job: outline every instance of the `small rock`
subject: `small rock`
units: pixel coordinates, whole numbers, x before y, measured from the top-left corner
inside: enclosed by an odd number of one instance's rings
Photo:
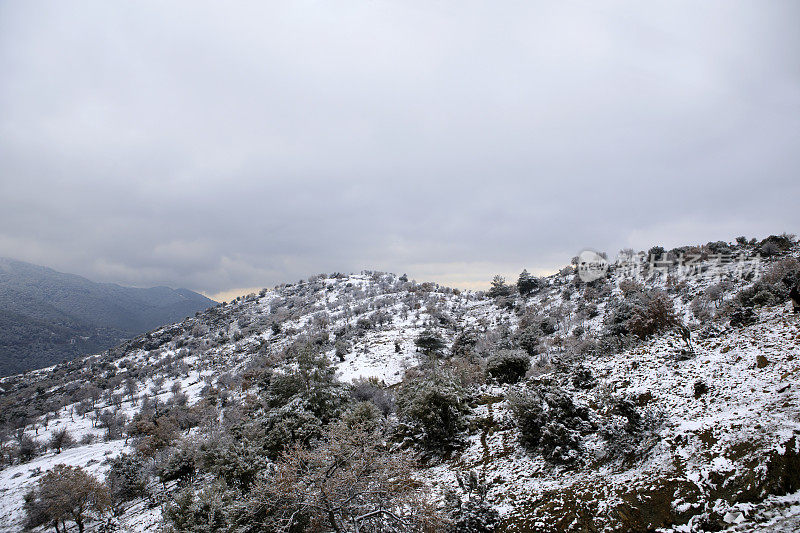
[[[768,359],[763,355],[758,355],[756,359],[756,364],[757,368],[765,368],[769,363]]]
[[[653,401],[654,397],[650,391],[646,391],[646,392],[639,394],[636,400],[638,405],[641,407],[643,407]]]

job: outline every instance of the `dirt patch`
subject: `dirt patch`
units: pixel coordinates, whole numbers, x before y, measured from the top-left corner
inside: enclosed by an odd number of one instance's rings
[[[696,511],[694,506],[687,506],[683,512],[677,510],[672,506],[675,500],[690,502],[699,501],[701,494],[696,485],[684,479],[667,478],[648,481],[646,486],[638,487],[625,492],[611,495],[606,493],[608,488],[598,484],[593,488],[586,486],[574,486],[562,490],[548,492],[535,499],[520,506],[513,514],[502,521],[499,531],[521,533],[549,533],[564,532],[587,533],[605,531],[644,533],[659,528],[686,523]],[[596,502],[610,499],[619,502],[614,508],[601,512]]]

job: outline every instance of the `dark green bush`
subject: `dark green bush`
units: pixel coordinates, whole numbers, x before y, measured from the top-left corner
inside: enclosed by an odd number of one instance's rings
[[[112,504],[115,510],[119,510],[122,503],[134,500],[142,497],[146,494],[147,482],[147,476],[142,459],[136,455],[123,454],[110,460],[110,468],[106,477],[106,482],[109,488]]]
[[[487,375],[501,383],[515,383],[524,377],[530,366],[530,356],[522,350],[502,350],[497,353],[490,356],[487,361]]]
[[[573,372],[572,379],[573,386],[578,389],[589,390],[593,388],[597,385],[598,381],[590,370],[586,368],[580,367]]]
[[[322,435],[323,424],[321,420],[312,413],[294,404],[274,410],[268,416],[264,441],[264,448],[269,458],[275,459],[289,446],[297,442],[306,443]]]
[[[571,463],[579,458],[581,447],[581,433],[595,429],[590,419],[588,409],[576,406],[569,395],[565,391],[554,385],[542,385],[536,388],[522,388],[509,394],[508,401],[519,430],[521,443],[530,449],[540,451],[546,460],[557,463]]]
[[[468,358],[474,354],[474,350],[479,340],[477,333],[471,330],[467,330],[457,335],[451,348],[451,355],[454,357],[459,357]]]
[[[239,495],[218,482],[205,484],[198,492],[192,487],[187,487],[176,494],[164,507],[163,514],[167,527],[166,532],[207,532],[230,531],[237,519],[235,502],[239,499]]]
[[[355,401],[360,402],[368,401],[373,403],[381,412],[385,416],[393,412],[395,407],[393,394],[383,385],[374,380],[366,379],[358,379],[353,382],[351,390],[351,396]]]
[[[517,333],[517,344],[530,356],[536,355],[539,351],[539,345],[542,332],[538,325],[534,325],[532,326],[528,326]]]
[[[502,276],[496,275],[493,279],[491,283],[491,287],[487,294],[493,298],[503,297],[507,297],[511,295],[513,291],[512,287],[506,285],[505,280]]]
[[[457,442],[459,433],[465,426],[464,416],[468,409],[466,403],[466,394],[463,388],[447,377],[435,376],[427,379],[419,379],[405,384],[400,390],[397,400],[397,408],[400,419],[408,425],[418,442],[424,447],[431,449],[450,447]]]
[[[500,516],[497,510],[485,500],[480,500],[475,498],[471,498],[466,501],[458,501],[459,505],[455,506],[449,513],[451,523],[447,533],[492,533],[498,530],[500,523]]]

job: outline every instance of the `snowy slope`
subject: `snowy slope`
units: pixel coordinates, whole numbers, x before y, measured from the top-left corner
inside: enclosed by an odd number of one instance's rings
[[[753,281],[736,277],[735,265],[723,265],[687,279],[678,289],[667,275],[650,278],[646,286],[667,290],[682,320],[693,329],[694,356],[686,357],[681,336],[669,332],[618,350],[583,353],[580,343],[602,329],[624,284],[622,275],[613,271],[605,289],[597,291],[579,283],[569,271],[544,279],[543,289],[526,298],[492,299],[483,294],[405,281],[385,272],[321,276],[248,296],[143,336],[103,354],[0,381],[5,405],[24,412],[19,400],[39,389],[36,405],[48,414],[27,419],[25,433],[44,444],[58,428],[67,427],[77,441],[90,434],[95,441],[0,469],[0,531],[18,531],[24,518],[22,499],[41,473],[59,463],[82,466],[100,478],[108,467],[104,460],[132,450],[123,438],[106,441],[92,414],[105,409],[132,418],[145,396],[167,402],[179,391],[192,406],[216,387],[237,398],[246,395],[249,371],[269,361],[270,355],[302,338],[317,339],[344,382],[371,377],[391,387],[402,382],[405,371],[422,360],[414,341],[423,330],[435,327],[449,347],[462,331],[474,331],[500,345],[533,317],[555,317],[557,332],[544,337],[528,377],[528,386],[558,384],[591,413],[597,428],[618,427],[621,419],[611,407],[622,398],[633,402],[643,417],[641,435],[628,436],[631,445],[612,453],[601,431],[584,436],[582,462],[567,466],[554,465],[520,445],[507,394],[523,385],[475,384],[464,448],[454,456],[422,466],[417,474],[440,497],[456,486],[456,472],[476,471],[489,487],[487,499],[501,514],[504,531],[522,531],[647,529],[680,521],[674,531],[694,531],[707,519],[721,520],[734,531],[791,530],[800,512],[797,496],[769,496],[797,486],[785,483],[796,463],[800,430],[800,324],[785,304],[759,308],[756,323],[738,329],[721,322],[708,329],[690,312],[690,299],[723,279],[730,284],[725,300]],[[123,531],[157,531],[160,523],[160,507],[140,500],[118,519]],[[89,383],[103,390],[92,412],[78,415],[80,393]],[[597,379],[590,388],[573,385],[571,372],[579,366]],[[595,306],[594,313],[583,310],[587,301]],[[131,383],[135,384],[137,403],[130,396]],[[697,383],[709,389],[697,395]]]

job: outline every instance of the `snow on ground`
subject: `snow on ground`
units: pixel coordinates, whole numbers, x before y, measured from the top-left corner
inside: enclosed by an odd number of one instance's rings
[[[667,336],[652,341],[632,350],[585,363],[600,380],[600,384],[588,393],[575,391],[578,403],[602,405],[608,395],[638,398],[646,403],[645,408],[664,416],[659,442],[648,457],[629,468],[612,462],[578,470],[550,466],[539,455],[528,453],[516,444],[517,431],[509,421],[510,416],[502,387],[486,387],[483,392],[484,402],[474,412],[473,420],[482,421],[481,427],[490,429],[472,434],[466,449],[456,458],[423,472],[423,477],[440,490],[457,487],[453,471],[474,470],[490,484],[488,499],[508,517],[528,510],[528,504],[543,499],[548,492],[574,487],[575,502],[585,497],[587,508],[613,507],[631,487],[648,485],[655,479],[679,479],[693,486],[700,495],[712,493],[721,477],[744,476],[757,463],[761,465],[770,451],[783,452],[782,446],[794,436],[800,435],[800,388],[797,384],[800,373],[800,321],[783,308],[764,310],[758,324],[697,343],[695,356],[688,360],[677,360],[681,340]],[[693,393],[696,381],[705,382],[711,390],[697,399]],[[676,494],[674,506],[682,505],[680,494]],[[586,447],[592,449],[592,436],[586,438]],[[767,358],[759,367],[759,356]],[[792,517],[786,524],[797,524]]]
[[[375,378],[389,386],[399,383],[402,379],[406,369],[418,364],[416,349],[413,343],[415,337],[409,333],[401,334],[394,332],[380,332],[371,336],[364,342],[363,351],[348,354],[343,362],[336,361],[335,355],[331,354],[331,360],[335,362],[337,370],[337,377],[344,382],[350,382],[362,378]],[[395,347],[395,342],[400,348],[399,353]]]
[[[21,531],[24,516],[23,507],[23,495],[33,488],[41,475],[58,464],[83,467],[88,473],[102,479],[108,469],[107,460],[112,459],[122,453],[125,449],[124,441],[119,440],[108,442],[100,442],[63,450],[59,455],[51,452],[34,459],[30,462],[13,466],[0,470],[0,532]]]

